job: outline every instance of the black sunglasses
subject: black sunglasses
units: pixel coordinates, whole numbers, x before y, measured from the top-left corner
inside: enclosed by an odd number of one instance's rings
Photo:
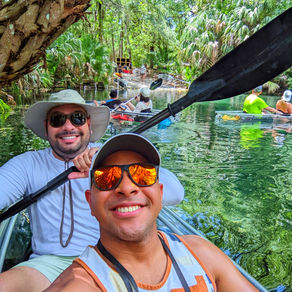
[[[119,185],[122,180],[123,176],[123,171],[127,171],[128,175],[132,182],[138,186],[143,187],[151,186],[157,181],[158,175],[158,166],[148,163],[134,163],[127,165],[116,165],[102,166],[92,170],[91,175],[91,179],[93,180],[94,184],[99,190],[104,191],[113,190]]]
[[[72,124],[73,125],[78,127],[83,125],[86,123],[88,116],[86,112],[80,111],[76,111],[70,114],[63,114],[59,112],[55,111],[57,112],[54,112],[50,115],[49,122],[50,125],[55,128],[63,126],[66,122],[67,119],[69,119]]]

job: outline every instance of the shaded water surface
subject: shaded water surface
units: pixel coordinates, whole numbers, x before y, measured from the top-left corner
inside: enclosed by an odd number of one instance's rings
[[[270,123],[245,123],[216,121],[215,110],[240,109],[245,96],[238,96],[234,98],[216,102],[207,102],[193,105],[181,112],[171,126],[164,128],[154,127],[144,133],[160,150],[163,166],[177,174],[185,189],[185,200],[174,209],[194,227],[202,232],[214,243],[269,289],[284,285],[287,291],[292,291],[292,269],[291,265],[292,249],[291,245],[292,239],[291,231],[292,207],[291,197],[292,189],[292,129],[291,124],[277,125]],[[28,150],[43,148],[46,144],[24,127],[22,121],[25,108],[17,108],[0,129],[1,152],[0,165],[15,155]],[[153,107],[163,109],[167,103],[172,102],[184,94],[181,91],[158,89],[152,92]],[[114,132],[126,131],[132,128],[131,124],[115,122],[105,137],[108,137]],[[86,91],[85,94],[89,100],[94,96],[98,99],[103,99],[102,94],[95,95],[93,91]],[[275,106],[277,97],[264,97],[270,106]],[[122,97],[125,100],[135,95],[138,91],[129,91]]]

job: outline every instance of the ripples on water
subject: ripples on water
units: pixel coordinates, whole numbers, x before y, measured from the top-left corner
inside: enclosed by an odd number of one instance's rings
[[[292,129],[273,129],[271,124],[258,124],[254,125],[230,123],[215,123],[215,110],[240,109],[244,96],[234,98],[216,102],[202,103],[194,105],[180,113],[173,124],[165,129],[160,129],[156,126],[144,133],[160,150],[163,166],[173,171],[184,185],[186,194],[184,202],[175,208],[197,229],[201,231],[213,242],[223,250],[266,287],[271,289],[283,284],[289,292],[292,285],[291,267],[292,247],[291,223],[292,215],[291,207],[292,151]],[[11,157],[28,149],[44,148],[46,144],[23,127],[19,125],[19,116],[23,116],[23,111],[18,111],[18,119],[14,120],[16,115],[9,117],[5,127],[0,130],[1,144],[1,164]],[[162,108],[184,94],[173,90],[157,89],[153,94],[154,108]],[[132,126],[119,125],[116,132],[129,130]],[[267,101],[271,106],[275,105],[277,98],[269,97]],[[137,93],[129,91],[126,99]],[[110,136],[109,131],[106,137]]]

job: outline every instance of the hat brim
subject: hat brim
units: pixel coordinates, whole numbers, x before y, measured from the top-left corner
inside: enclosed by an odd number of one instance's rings
[[[123,133],[115,136],[107,140],[96,154],[94,158],[92,164],[91,169],[93,169],[101,164],[104,159],[113,153],[120,151],[132,151],[138,153],[147,159],[147,161],[155,165],[160,165],[160,156],[157,150],[153,144],[143,136],[133,133]]]
[[[64,101],[60,102],[40,101],[31,106],[26,113],[24,120],[24,124],[33,131],[36,135],[45,140],[47,140],[45,125],[45,121],[48,111],[55,107],[66,104],[74,104],[84,108],[90,117],[91,123],[90,127],[92,131],[90,139],[91,142],[94,142],[100,139],[104,134],[107,129],[109,123],[110,117],[110,112],[108,107],[104,106],[96,107],[95,105],[91,105],[83,103],[65,102]]]

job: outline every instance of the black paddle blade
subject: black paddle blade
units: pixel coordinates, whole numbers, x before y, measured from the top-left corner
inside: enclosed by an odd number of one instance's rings
[[[161,78],[158,79],[152,82],[150,86],[150,90],[154,90],[161,86],[163,81],[163,79]]]
[[[241,44],[221,59],[192,83],[186,95],[175,102],[159,113],[149,119],[142,124],[130,131],[136,133],[141,133],[146,130],[157,124],[171,115],[174,115],[195,102],[208,101],[213,101],[232,97],[250,90],[268,81],[287,69],[292,65],[292,8],[290,8],[273,20]]]

